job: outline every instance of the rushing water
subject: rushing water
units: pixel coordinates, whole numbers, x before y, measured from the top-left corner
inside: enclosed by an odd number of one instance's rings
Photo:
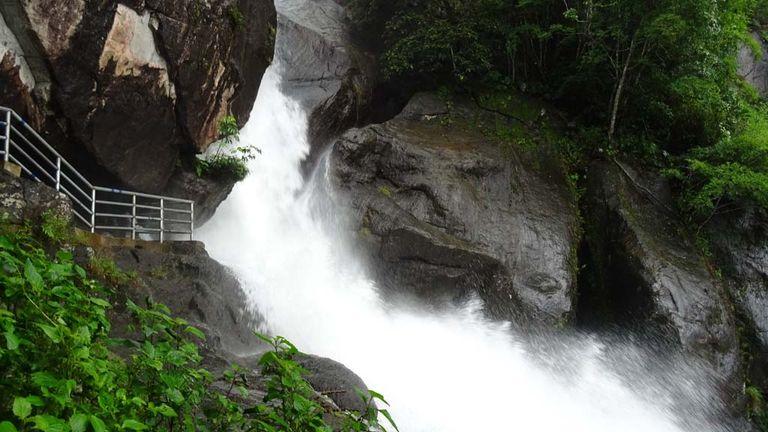
[[[371,388],[385,394],[402,432],[441,431],[646,432],[722,430],[707,421],[709,393],[698,374],[676,363],[660,364],[625,344],[607,344],[586,336],[544,341],[544,349],[531,349],[523,330],[483,319],[478,302],[440,313],[389,305],[382,300],[346,239],[341,207],[344,197],[335,195],[326,175],[327,156],[309,181],[302,178],[300,164],[309,151],[306,135],[306,115],[297,103],[280,93],[280,68],[272,67],[265,76],[250,121],[241,133],[241,140],[258,145],[264,153],[250,164],[250,176],[239,184],[211,221],[198,232],[213,256],[233,269],[241,280],[250,309],[264,317],[267,331],[287,337],[307,352],[339,360],[360,375]]]

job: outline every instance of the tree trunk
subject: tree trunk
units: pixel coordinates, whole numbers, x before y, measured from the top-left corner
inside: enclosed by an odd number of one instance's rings
[[[613,143],[614,135],[616,127],[617,117],[622,94],[635,48],[637,37],[640,30],[636,30],[632,38],[626,60],[620,77],[616,89],[612,108],[610,124],[608,134],[609,145]]]

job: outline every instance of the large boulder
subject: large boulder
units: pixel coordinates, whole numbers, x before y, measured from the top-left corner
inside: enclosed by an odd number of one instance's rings
[[[593,326],[609,324],[635,330],[642,335],[666,342],[700,359],[719,373],[725,391],[732,392],[726,400],[736,400],[735,394],[739,391],[739,351],[735,321],[730,303],[723,286],[712,273],[706,261],[691,242],[684,236],[671,208],[671,197],[667,183],[659,174],[634,169],[618,161],[594,163],[590,168],[584,205],[586,226],[585,235],[587,246],[583,256],[585,268],[583,275],[577,314],[581,323]]]
[[[232,113],[242,125],[247,120],[263,73],[271,60],[275,17],[274,7],[270,0],[172,0],[127,0],[119,2],[87,2],[83,0],[12,0],[0,3],[3,20],[0,24],[0,83],[4,84],[1,102],[16,110],[88,173],[91,179],[105,181],[147,192],[161,192],[183,156],[204,151],[217,137],[218,120]]]
[[[709,227],[709,232],[715,257],[727,283],[728,290],[734,302],[741,322],[742,339],[746,342],[745,350],[749,353],[750,362],[748,372],[752,382],[768,390],[768,232],[765,225],[768,218],[764,212],[754,209],[749,209],[744,212],[718,216],[713,219]]]
[[[465,300],[476,294],[484,300],[486,309],[494,317],[506,319],[532,318],[538,322],[560,325],[567,321],[573,309],[576,275],[576,255],[579,238],[577,206],[560,168],[548,166],[557,157],[547,153],[548,146],[545,142],[537,149],[526,150],[501,143],[481,131],[479,124],[503,121],[468,103],[460,103],[450,108],[434,95],[420,94],[415,97],[399,117],[382,124],[350,130],[336,141],[331,157],[331,176],[352,212],[359,236],[367,246],[378,281],[392,293],[418,297],[434,305]]]

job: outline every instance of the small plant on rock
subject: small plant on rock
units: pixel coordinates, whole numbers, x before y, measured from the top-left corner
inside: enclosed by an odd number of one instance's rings
[[[204,159],[197,159],[196,172],[199,177],[206,176],[210,177],[231,179],[237,181],[243,180],[248,174],[248,163],[261,153],[260,149],[252,145],[239,145],[240,138],[237,120],[234,116],[229,115],[224,117],[219,124],[219,140],[215,145],[217,146],[214,153]]]

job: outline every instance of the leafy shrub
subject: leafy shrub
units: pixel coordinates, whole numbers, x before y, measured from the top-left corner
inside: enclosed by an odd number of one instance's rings
[[[688,155],[682,168],[667,171],[684,184],[684,192],[681,200],[684,208],[698,219],[705,220],[716,214],[737,211],[749,205],[756,205],[768,209],[768,117],[757,110],[749,114],[742,129],[733,137],[728,136],[713,146],[693,149]]]
[[[248,173],[248,162],[254,159],[261,150],[251,145],[235,145],[240,140],[238,123],[234,116],[226,116],[219,122],[219,140],[215,151],[211,156],[196,161],[196,172],[199,177],[205,176],[215,178],[229,179],[239,181],[244,180]]]
[[[222,394],[209,389],[215,377],[200,365],[201,359],[195,340],[204,339],[204,334],[181,319],[173,317],[165,305],[149,302],[146,309],[128,301],[127,308],[133,318],[132,335],[129,339],[110,339],[111,324],[108,318],[113,292],[87,276],[86,270],[74,263],[71,252],[62,250],[50,257],[34,238],[29,228],[13,229],[0,225],[0,287],[0,333],[0,432],[32,430],[70,432],[137,431],[276,431],[299,432],[332,430],[322,421],[325,411],[302,376],[304,371],[291,359],[298,351],[283,338],[267,339],[274,348],[261,359],[262,371],[267,380],[268,394],[263,403],[253,407],[242,407],[230,399],[232,389],[245,393],[243,372],[234,365],[223,377],[231,383],[230,392]],[[366,413],[331,413],[344,419],[344,431],[379,431],[378,414],[388,418],[390,414],[371,405]],[[108,272],[115,272],[114,262],[104,261]],[[384,400],[377,393],[371,392],[367,400]],[[120,345],[123,349],[120,358],[110,349]]]

